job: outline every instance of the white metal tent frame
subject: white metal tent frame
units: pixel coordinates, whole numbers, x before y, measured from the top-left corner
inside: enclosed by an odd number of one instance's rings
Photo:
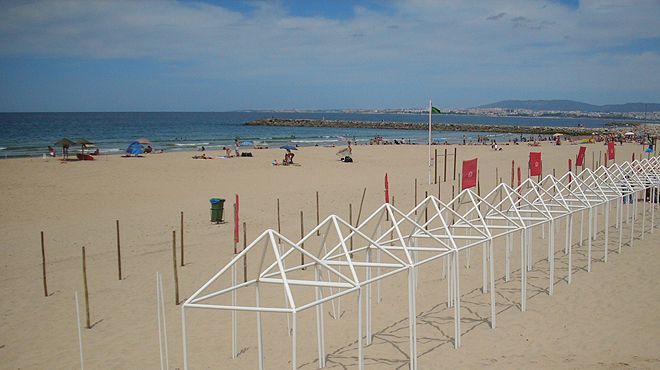
[[[455,335],[454,346],[460,347],[460,310],[459,253],[478,246],[483,247],[483,292],[487,292],[486,276],[490,275],[491,305],[491,326],[495,328],[495,295],[493,259],[493,240],[506,236],[506,282],[509,278],[509,257],[512,235],[519,232],[521,239],[521,311],[526,309],[526,273],[531,267],[531,229],[541,226],[545,235],[545,225],[549,224],[548,254],[550,274],[549,295],[553,288],[555,222],[565,217],[567,225],[565,253],[569,255],[568,284],[571,280],[572,217],[575,213],[589,211],[588,254],[588,271],[591,270],[591,242],[597,235],[597,217],[592,216],[601,206],[605,211],[605,262],[607,262],[609,210],[613,201],[617,201],[616,226],[619,230],[619,251],[621,253],[624,200],[632,196],[634,204],[630,246],[632,245],[638,193],[650,189],[652,199],[657,199],[660,182],[660,160],[652,158],[602,166],[595,170],[585,169],[576,174],[568,172],[559,178],[549,175],[537,182],[528,178],[516,188],[501,183],[482,198],[471,189],[465,189],[447,204],[434,196],[427,197],[408,213],[404,213],[386,202],[356,227],[332,214],[296,243],[273,230],[266,230],[182,304],[182,321],[184,356],[184,368],[188,368],[188,355],[185,310],[190,307],[233,311],[233,356],[235,352],[235,311],[257,312],[259,355],[259,368],[263,368],[263,345],[260,312],[285,313],[293,317],[292,368],[296,369],[296,313],[312,307],[317,308],[317,332],[319,367],[325,367],[324,333],[322,315],[324,303],[338,301],[345,295],[358,293],[358,366],[361,370],[364,365],[362,342],[362,288],[367,289],[367,344],[371,344],[371,285],[377,282],[379,295],[381,280],[404,271],[408,272],[410,344],[410,367],[417,369],[415,296],[418,266],[443,258],[443,273],[448,266],[448,305],[454,307]],[[238,284],[236,280],[236,267],[248,252],[258,249],[263,243],[257,278]],[[259,303],[259,286],[281,286],[285,292],[285,307],[262,307]],[[291,290],[291,285],[311,287],[316,291],[315,300],[298,306]],[[256,287],[256,305],[240,306],[235,303],[235,291],[250,286]],[[231,269],[233,286],[202,295],[205,290]],[[318,232],[323,231],[322,252],[316,255],[304,250],[304,244]],[[298,253],[311,261],[286,268],[285,262],[288,256]],[[232,293],[232,305],[209,304],[204,301]],[[307,268],[314,268],[315,277],[303,280],[288,277]],[[325,240],[333,229],[339,241],[328,250]],[[276,258],[265,269],[264,258],[268,249]],[[651,232],[654,231],[654,202],[650,202]],[[349,248],[355,238],[367,245]],[[381,263],[381,256],[389,257],[390,262]],[[351,273],[346,275],[341,272],[343,266]],[[364,278],[358,275],[357,270],[365,271]],[[646,201],[642,213],[646,220]],[[646,228],[642,225],[642,239]],[[330,294],[324,295],[324,290],[330,290]],[[582,244],[582,222],[580,230]]]

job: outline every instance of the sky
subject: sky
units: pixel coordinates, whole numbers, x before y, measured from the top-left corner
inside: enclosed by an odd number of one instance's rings
[[[599,105],[632,102],[660,102],[660,0],[399,0],[163,1],[132,1],[0,0],[0,111],[225,111],[259,109],[369,109],[425,107],[432,98],[434,106],[445,108],[467,108],[507,99],[571,99]]]

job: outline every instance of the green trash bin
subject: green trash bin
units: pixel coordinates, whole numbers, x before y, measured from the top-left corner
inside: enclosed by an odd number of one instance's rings
[[[210,199],[211,207],[211,222],[219,223],[224,222],[223,220],[224,206],[225,199],[217,198],[212,198]]]

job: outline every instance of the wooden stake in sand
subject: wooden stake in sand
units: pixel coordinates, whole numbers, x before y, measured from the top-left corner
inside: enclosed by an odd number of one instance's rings
[[[448,181],[447,180],[447,150],[445,147],[444,154],[444,182]]]
[[[46,274],[46,267],[45,248],[44,237],[44,233],[45,232],[41,231],[41,242],[42,262],[42,271],[43,279],[44,293],[45,297],[48,297],[47,281]]]
[[[183,219],[184,221],[184,215],[182,210],[180,213],[180,240],[181,250],[180,248],[181,254],[181,265],[183,268],[184,264],[184,224]]]
[[[89,303],[88,284],[87,278],[86,259],[85,248],[83,245],[82,250],[82,265],[83,275],[84,289],[84,293],[86,312],[86,328],[91,330],[90,315]]]
[[[300,211],[300,234],[301,240],[304,236],[304,216],[303,211]],[[301,265],[303,265],[305,264],[304,255],[305,254],[301,253]],[[304,249],[304,243],[301,243],[301,248]]]
[[[514,188],[514,178],[515,166],[515,162],[516,161],[512,160],[511,173],[511,187]]]
[[[414,202],[413,206],[414,208],[417,204],[418,199],[417,194],[417,180],[415,177],[414,182]],[[415,215],[417,214],[417,210],[416,209],[414,213]]]
[[[175,305],[179,305],[179,286],[178,277],[176,250],[176,232],[174,229],[172,232],[172,244],[173,266],[174,279],[175,287]]]
[[[353,225],[352,209],[352,205],[353,204],[349,203],[349,224],[352,225]],[[353,238],[351,238],[350,243],[350,249],[352,252],[353,248]],[[351,256],[352,258],[352,255]]]
[[[319,198],[318,191],[316,191],[316,216],[317,226],[320,222],[320,218],[319,205]],[[317,230],[317,236],[320,236],[320,230]]]
[[[246,228],[246,224],[247,223],[243,222],[243,251],[245,251],[247,246]],[[247,254],[248,253],[244,254],[243,262],[244,268],[244,282],[247,282]]]
[[[435,170],[433,173],[433,178],[437,185],[438,177],[438,149],[435,149],[435,156],[433,156],[434,160],[433,161],[433,165],[435,166]]]
[[[236,212],[236,203],[234,203],[234,237],[232,238],[234,241],[234,254],[235,256],[238,252],[238,246],[237,248],[238,242],[238,217],[237,219],[238,214]],[[277,202],[278,220],[279,218],[279,214],[280,206],[279,208],[280,203],[278,198]]]
[[[280,201],[278,197],[277,199],[277,223],[278,233],[281,233],[281,229],[280,212]]]
[[[454,156],[453,173],[453,178],[454,182],[456,180],[456,176],[457,160],[457,149],[458,148],[454,147]]]
[[[118,278],[121,282],[122,278],[121,259],[120,234],[119,221],[119,220],[116,220],[116,230],[117,248],[117,252],[118,272]]]
[[[357,218],[355,225],[353,225],[357,227],[359,224],[360,219],[362,210],[367,188],[365,187],[363,190]]]

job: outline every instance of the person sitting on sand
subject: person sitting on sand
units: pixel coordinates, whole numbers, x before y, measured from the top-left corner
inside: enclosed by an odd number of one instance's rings
[[[52,157],[56,157],[56,152],[54,148],[49,145],[48,147],[49,155]]]
[[[223,147],[224,152],[225,150],[225,155],[227,158],[231,158],[232,157],[231,153],[231,149],[228,147]]]
[[[291,151],[287,149],[287,151],[284,157],[283,164],[284,165],[289,165],[294,163],[293,160],[294,156],[295,156]]]
[[[153,151],[153,149],[149,144],[146,149],[143,151],[148,154],[148,153],[152,153]]]

